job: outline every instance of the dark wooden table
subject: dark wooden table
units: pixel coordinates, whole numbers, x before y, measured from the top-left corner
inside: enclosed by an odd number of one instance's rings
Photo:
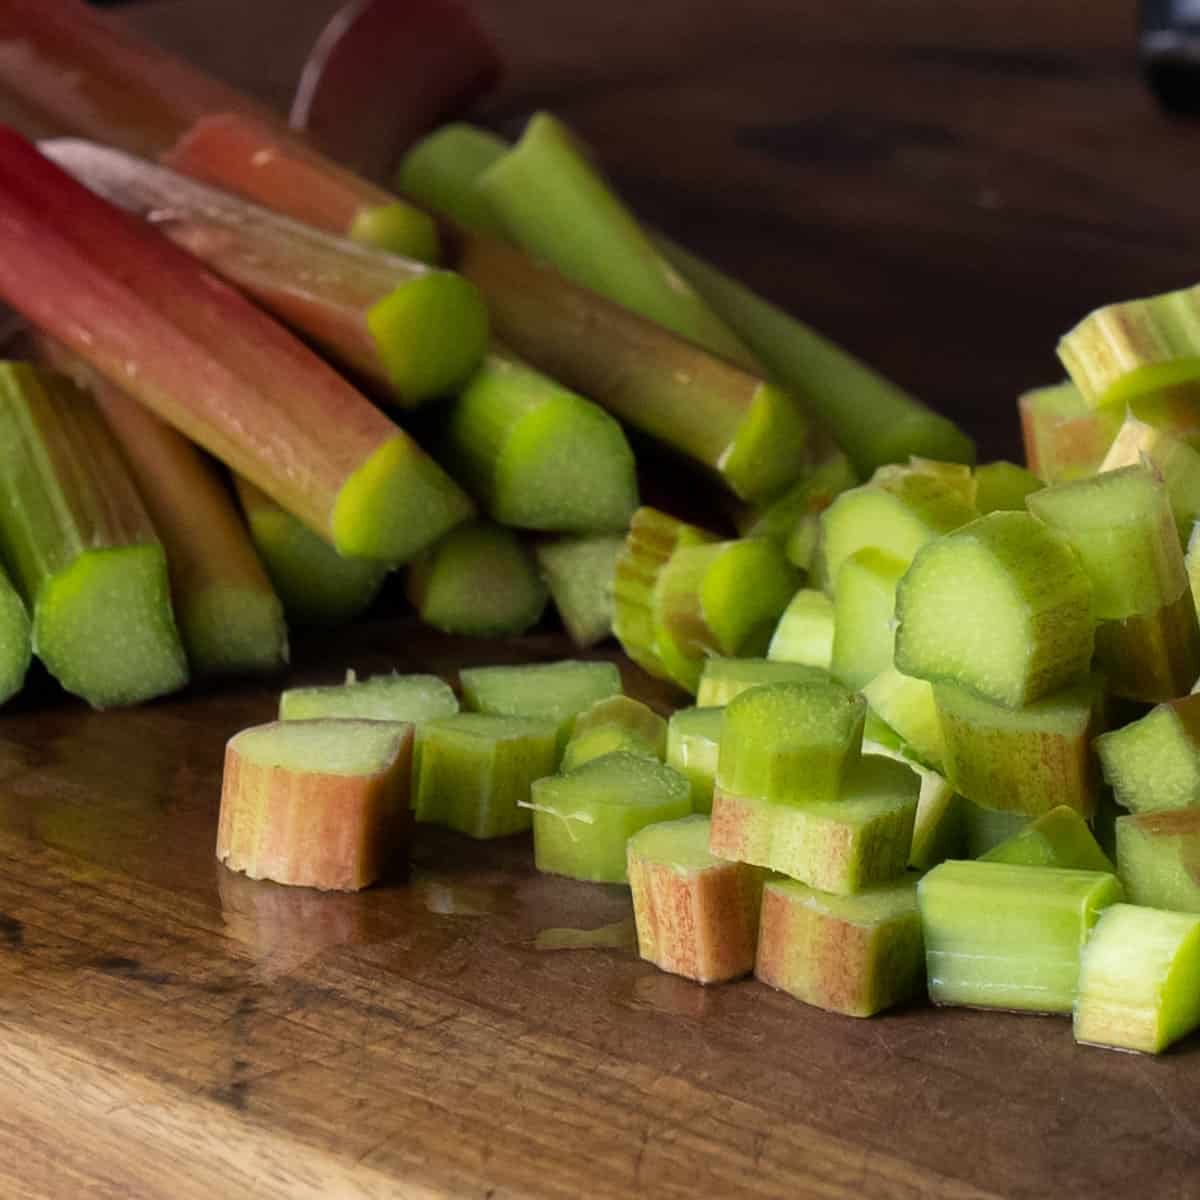
[[[626,891],[539,878],[523,838],[484,846],[421,829],[411,879],[347,897],[252,884],[217,867],[212,854],[223,740],[274,711],[275,685],[197,692],[130,712],[93,714],[42,686],[0,716],[0,1194],[15,1197],[564,1197],[738,1195],[817,1197],[1193,1197],[1200,1193],[1200,1060],[1192,1043],[1157,1061],[1074,1048],[1066,1021],[915,1007],[858,1023],[809,1009],[751,982],[705,990],[642,965],[631,948]],[[782,300],[965,422],[990,455],[1018,453],[1013,401],[1020,388],[1057,379],[1054,339],[1095,303],[1193,282],[1200,271],[1200,127],[1168,123],[1138,85],[1132,62],[1132,4],[912,0],[839,3],[477,0],[512,64],[508,83],[486,110],[507,131],[534,107],[554,107],[593,142],[626,192],[657,222]],[[142,26],[204,64],[280,103],[329,4],[306,0],[170,0],[134,14]],[[422,634],[397,617],[298,645],[293,680],[332,679],[345,668],[453,671],[469,662],[552,657],[563,651],[555,636],[487,648]],[[560,930],[600,930],[598,948],[564,949]],[[631,670],[629,688],[663,706],[670,698]]]

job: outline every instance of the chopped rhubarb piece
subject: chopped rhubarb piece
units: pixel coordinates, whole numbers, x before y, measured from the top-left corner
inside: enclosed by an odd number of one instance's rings
[[[708,850],[709,818],[694,815],[649,826],[636,833],[628,842],[628,872],[641,957],[666,971],[707,984],[727,981],[753,971],[764,873],[760,868],[716,859]]]
[[[15,133],[0,130],[0,294],[34,323],[65,344],[95,369],[261,488],[346,555],[393,560],[408,558],[470,514],[470,501],[414,442],[324,363],[241,296],[211,276],[190,257],[73,181]]]
[[[432,219],[393,195],[359,177],[271,125],[234,112],[216,113],[197,121],[161,159],[173,169],[231,191],[318,228],[367,242],[394,253],[425,262],[438,259],[437,233]]]
[[[358,720],[279,722],[247,729],[234,736],[227,744],[217,839],[217,858],[232,870],[242,871],[253,878],[329,890],[356,891],[379,879],[394,854],[405,845],[410,822],[409,796],[413,734],[411,725]]]
[[[466,5],[452,0],[419,0],[396,4],[394,0],[355,0],[337,10],[308,56],[291,108],[290,125],[311,135],[318,145],[354,170],[377,179],[392,169],[401,151],[436,124],[466,109],[497,83],[501,69],[496,50]]]

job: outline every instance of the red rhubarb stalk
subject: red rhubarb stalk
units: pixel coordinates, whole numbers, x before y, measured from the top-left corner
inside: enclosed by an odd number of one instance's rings
[[[252,304],[154,232],[103,201],[45,159],[20,136],[0,126],[0,295],[33,323],[68,346],[95,369],[258,486],[345,554],[399,561],[408,558],[466,517],[472,508],[467,498],[413,441],[330,368]]]

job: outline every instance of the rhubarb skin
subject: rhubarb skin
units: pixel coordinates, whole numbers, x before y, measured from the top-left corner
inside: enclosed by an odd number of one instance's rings
[[[406,559],[470,514],[471,502],[416,444],[319,359],[238,294],[205,272],[194,260],[71,180],[10,130],[0,133],[0,293],[31,321],[68,346],[93,368],[255,484],[347,555],[395,561]]]
[[[467,6],[454,0],[426,0],[398,5],[392,0],[364,0],[339,10],[324,29],[306,61],[290,112],[290,126],[308,133],[319,146],[354,171],[373,179],[383,177],[394,165],[401,149],[442,121],[464,110],[496,84],[502,71],[497,52]],[[386,97],[386,119],[381,119],[380,100]]]
[[[764,888],[755,976],[764,984],[785,991],[808,1004],[848,1016],[867,1017],[917,996],[924,988],[924,954],[921,923],[917,903],[915,872],[852,897],[834,897],[792,880],[771,880]]]
[[[32,656],[32,632],[30,619],[20,596],[0,566],[0,705],[21,690]]]
[[[254,727],[234,736],[227,745],[217,837],[217,858],[228,867],[254,878],[327,890],[356,891],[381,877],[393,856],[406,847],[411,822],[409,800],[413,738],[412,726],[387,722],[349,721],[294,721]],[[369,742],[368,753],[348,768],[322,767],[322,749],[336,762],[338,740]]]
[[[749,973],[754,965],[764,873],[756,868],[715,858],[708,850],[708,819],[697,814],[674,821],[648,826],[631,837],[627,846],[629,880],[641,957],[662,969],[703,984],[725,982]]]
[[[1118,817],[1115,824],[1118,871],[1132,904],[1200,914],[1200,807],[1181,810],[1141,813]]]
[[[84,370],[92,395],[119,445],[167,555],[173,609],[192,671],[202,677],[281,670],[288,662],[288,633],[283,609],[223,483],[210,464],[192,444],[125,393]],[[51,358],[67,371],[81,367],[51,349]]]
[[[315,227],[344,236],[355,236],[390,252],[425,262],[437,261],[440,250],[434,220],[388,192],[340,166],[293,137],[281,135],[277,127],[233,111],[209,110],[211,114],[196,121],[160,159],[172,169],[235,193]]]

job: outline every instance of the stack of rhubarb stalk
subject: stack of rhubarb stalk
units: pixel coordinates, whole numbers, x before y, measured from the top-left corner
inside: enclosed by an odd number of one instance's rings
[[[467,124],[444,124],[406,148],[391,193],[349,172],[241,97],[107,28],[72,0],[0,4],[50,64],[84,72],[94,95],[85,126],[41,74],[1,76],[28,131],[81,135],[35,144],[0,129],[0,296],[29,322],[32,362],[0,366],[0,555],[0,699],[17,691],[33,652],[66,687],[97,706],[131,703],[183,686],[189,674],[269,670],[287,661],[287,624],[347,621],[370,605],[388,572],[403,567],[411,605],[426,623],[455,633],[506,637],[534,626],[551,598],[579,648],[614,634],[632,661],[698,701],[669,720],[624,695],[611,663],[464,671],[463,704],[435,679],[377,680],[283,698],[279,722],[230,743],[218,853],[230,866],[284,882],[353,889],[377,879],[415,816],[481,839],[532,830],[538,867],[571,878],[631,885],[644,956],[703,983],[749,973],[820,1007],[864,1017],[928,989],[935,1002],[1073,1014],[1079,1040],[1156,1052],[1200,1022],[1200,714],[1189,692],[1200,677],[1200,288],[1098,310],[1061,341],[1068,382],[1020,397],[1028,464],[975,464],[974,445],[956,426],[801,323],[637,220],[562,123],[539,112],[514,144]],[[446,93],[475,94],[496,62],[459,8],[439,0],[415,26]],[[687,484],[650,507],[640,502],[637,469],[669,455]],[[350,152],[353,131],[310,78],[302,110]],[[346,46],[321,51],[344,81]],[[420,107],[422,128],[447,106]],[[356,163],[380,150],[354,142]]]

